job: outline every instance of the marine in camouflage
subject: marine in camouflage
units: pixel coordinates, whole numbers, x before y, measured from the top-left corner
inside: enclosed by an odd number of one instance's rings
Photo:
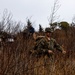
[[[53,53],[55,49],[62,52],[64,55],[66,52],[56,41],[56,40],[51,37],[52,30],[50,28],[46,28],[45,31],[45,36],[40,36],[36,38],[35,39],[35,46],[34,44],[33,50],[32,50],[29,52],[35,55],[40,55],[38,56],[43,55],[47,55],[49,57],[53,55],[55,53]]]
[[[34,49],[36,53],[41,55],[42,54],[47,54],[49,56],[53,54],[53,50],[56,50],[54,49],[61,51],[62,53],[66,53],[62,47],[57,43],[55,39],[51,38],[51,36],[52,30],[50,28],[46,28],[45,30],[45,34],[47,34],[43,37],[41,37],[36,39],[36,43],[34,47]]]
[[[52,55],[48,53],[48,50],[51,50],[52,51],[56,49],[57,50],[61,51],[62,53],[63,49],[58,43],[57,43],[55,39],[51,38],[49,41],[47,38],[48,37],[44,37],[38,41],[37,42],[35,46],[34,45],[34,50],[36,50],[38,54],[45,54],[49,55],[47,56]]]

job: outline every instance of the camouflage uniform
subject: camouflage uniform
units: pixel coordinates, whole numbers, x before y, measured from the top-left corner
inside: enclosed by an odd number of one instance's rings
[[[63,48],[57,43],[55,39],[52,38],[49,40],[45,37],[43,38],[39,41],[37,41],[39,42],[35,45],[34,50],[36,50],[38,54],[48,54],[48,50],[52,50],[52,51],[56,49],[62,52],[63,50]]]
[[[52,50],[52,51],[56,49],[62,52],[63,50],[63,48],[57,43],[55,39],[51,38],[50,39],[49,41],[46,36],[44,37],[38,41],[36,40],[37,43],[36,44],[34,48],[35,51],[37,51],[37,54],[47,54],[49,57],[50,55],[48,52],[48,50]]]

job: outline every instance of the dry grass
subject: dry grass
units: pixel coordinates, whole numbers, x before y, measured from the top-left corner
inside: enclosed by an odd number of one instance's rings
[[[66,51],[67,49],[67,53],[64,55],[61,53],[57,51],[55,51],[55,54],[50,58],[46,57],[48,56],[43,57],[43,56],[39,58],[35,56],[29,55],[29,50],[32,49],[33,43],[34,45],[34,41],[31,37],[30,39],[26,38],[25,39],[21,36],[23,35],[19,35],[16,37],[18,37],[16,41],[13,43],[2,43],[2,46],[0,48],[0,75],[75,75],[75,33],[74,35],[75,31],[75,28],[70,28],[67,32],[67,36],[66,33],[63,31],[59,31],[59,30],[55,32],[54,32],[52,36],[58,41],[58,43],[62,45],[63,44]]]

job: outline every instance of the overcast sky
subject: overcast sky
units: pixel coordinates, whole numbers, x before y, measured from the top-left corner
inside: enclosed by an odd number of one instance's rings
[[[26,19],[27,17],[30,18],[31,16],[31,21],[34,22],[34,26],[35,24],[37,28],[40,23],[43,27],[49,26],[47,25],[49,24],[48,17],[49,17],[51,13],[51,9],[53,6],[54,0],[0,0],[0,18],[2,16],[4,9],[6,9],[13,14],[13,19],[16,21],[20,21],[24,23],[26,23]],[[58,11],[57,12],[57,16],[59,16],[60,14],[59,20],[62,21],[72,22],[73,15],[74,17],[75,15],[75,0],[59,0],[59,5],[61,5]]]

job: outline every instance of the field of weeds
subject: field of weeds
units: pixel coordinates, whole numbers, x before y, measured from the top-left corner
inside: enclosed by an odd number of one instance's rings
[[[29,54],[29,50],[31,50],[34,44],[34,40],[31,38],[23,38],[22,34],[17,35],[17,40],[15,42],[11,43],[1,43],[0,52],[0,75],[75,75],[75,28],[71,28],[66,32],[62,30],[56,30],[52,35],[52,37],[56,39],[59,44],[64,46],[64,50],[65,49],[67,53],[65,55],[60,52],[56,51],[55,51],[54,55],[50,58],[49,58],[46,56],[41,56],[40,58],[35,55],[31,55]]]

